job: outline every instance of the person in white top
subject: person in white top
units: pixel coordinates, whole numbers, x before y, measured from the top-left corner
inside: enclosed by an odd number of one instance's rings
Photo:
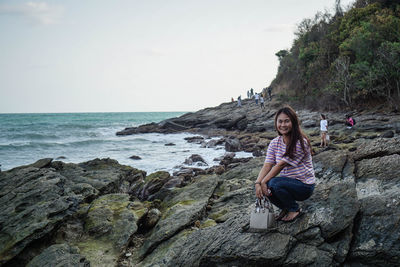
[[[323,114],[321,114],[320,128],[321,134],[321,143],[320,147],[324,147],[328,146],[327,137],[328,125],[328,121],[326,120],[326,116]]]
[[[258,92],[257,94],[256,92],[254,96],[256,105],[258,105],[259,96]]]

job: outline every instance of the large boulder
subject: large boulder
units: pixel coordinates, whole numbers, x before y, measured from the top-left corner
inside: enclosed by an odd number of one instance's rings
[[[353,155],[356,166],[357,191],[361,204],[361,209],[355,221],[354,239],[350,254],[348,258],[349,262],[360,262],[364,264],[383,265],[397,265],[400,257],[400,199],[399,195],[400,185],[400,172],[398,166],[400,166],[399,146],[400,142],[400,138],[396,137],[392,139],[377,139],[360,147]]]
[[[334,181],[320,177],[313,196],[308,200],[301,203],[306,214],[293,223],[278,223],[277,228],[263,233],[253,233],[247,230],[249,222],[249,214],[255,203],[254,188],[254,181],[263,163],[263,159],[254,159],[220,175],[220,182],[209,201],[208,212],[196,228],[187,228],[154,246],[154,251],[143,259],[140,265],[147,266],[216,266],[262,266],[266,264],[273,266],[283,265],[304,266],[308,265],[323,266],[337,265],[344,262],[350,248],[353,223],[359,208],[354,179],[342,179]],[[338,168],[331,171],[334,176],[341,177],[345,161],[337,159]]]
[[[51,169],[43,169],[32,167],[19,168],[5,172],[1,172],[0,177],[0,217],[0,265],[4,264],[22,252],[35,241],[40,239],[51,233],[57,226],[78,210],[79,203],[84,199],[81,195],[75,195],[69,186],[68,179]]]
[[[80,234],[76,234],[83,229],[80,219],[86,216],[88,204],[100,196],[107,193],[118,193],[125,186],[129,187],[138,177],[142,177],[145,173],[136,169],[119,164],[115,160],[105,159],[97,159],[79,164],[68,164],[61,162],[53,162],[49,159],[43,159],[33,164],[16,168],[0,173],[0,204],[2,208],[0,212],[0,264],[19,265],[25,265],[35,256],[54,242],[53,237],[58,237],[57,232],[62,228],[64,237],[58,240],[63,243],[65,239],[70,239],[74,242],[80,239]],[[126,245],[127,241],[120,243]],[[128,225],[125,221],[122,225]],[[68,223],[72,219],[72,223]]]

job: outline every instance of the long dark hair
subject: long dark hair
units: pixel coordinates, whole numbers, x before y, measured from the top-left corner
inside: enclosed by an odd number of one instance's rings
[[[296,148],[297,141],[300,141],[301,146],[304,152],[312,154],[312,150],[310,141],[308,137],[304,134],[300,126],[299,120],[295,111],[289,106],[285,106],[277,111],[275,117],[275,128],[279,135],[282,135],[279,131],[277,127],[277,119],[280,114],[283,113],[288,116],[291,121],[292,125],[292,129],[290,133],[290,138],[289,143],[286,147],[286,150],[284,155],[282,156],[288,156],[288,157],[293,159]],[[305,139],[309,147],[309,151],[306,151],[304,143],[304,139]]]

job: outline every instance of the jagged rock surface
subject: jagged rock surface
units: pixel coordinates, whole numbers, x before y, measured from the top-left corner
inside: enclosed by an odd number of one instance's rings
[[[0,172],[0,204],[3,208],[0,212],[0,266],[19,266],[41,264],[59,254],[61,263],[64,255],[98,266],[263,266],[267,265],[324,266],[397,265],[400,255],[400,196],[399,166],[400,160],[400,120],[398,114],[378,115],[366,112],[357,114],[357,125],[351,129],[343,127],[343,113],[328,114],[331,143],[328,149],[315,149],[314,163],[317,179],[316,189],[312,197],[300,204],[307,213],[293,223],[279,223],[276,229],[261,233],[247,232],[250,211],[254,203],[254,181],[263,163],[263,158],[239,159],[228,156],[221,159],[219,167],[206,170],[193,168],[174,174],[159,172],[146,176],[145,172],[121,165],[110,159],[99,159],[79,164],[70,164],[44,159],[28,166],[22,166],[6,172]],[[167,132],[187,130],[212,136],[225,136],[221,140],[238,140],[241,150],[252,152],[263,151],[276,135],[273,124],[274,109],[263,112],[249,101],[245,101],[241,109],[230,103],[193,113],[189,113],[166,122],[135,128],[134,132]],[[314,147],[319,146],[319,113],[299,110],[298,114]],[[204,142],[200,137],[189,141]],[[123,134],[131,134],[130,129]]]

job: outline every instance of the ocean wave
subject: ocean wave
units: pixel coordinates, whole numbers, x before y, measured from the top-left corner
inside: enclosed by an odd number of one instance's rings
[[[61,143],[40,142],[20,142],[18,143],[4,144],[0,144],[0,151],[7,150],[23,151],[27,149],[43,149],[58,147],[65,147],[65,144]]]
[[[55,134],[35,133],[18,133],[20,134],[15,134],[4,136],[4,138],[11,140],[55,140],[60,139],[60,136],[59,136]]]

